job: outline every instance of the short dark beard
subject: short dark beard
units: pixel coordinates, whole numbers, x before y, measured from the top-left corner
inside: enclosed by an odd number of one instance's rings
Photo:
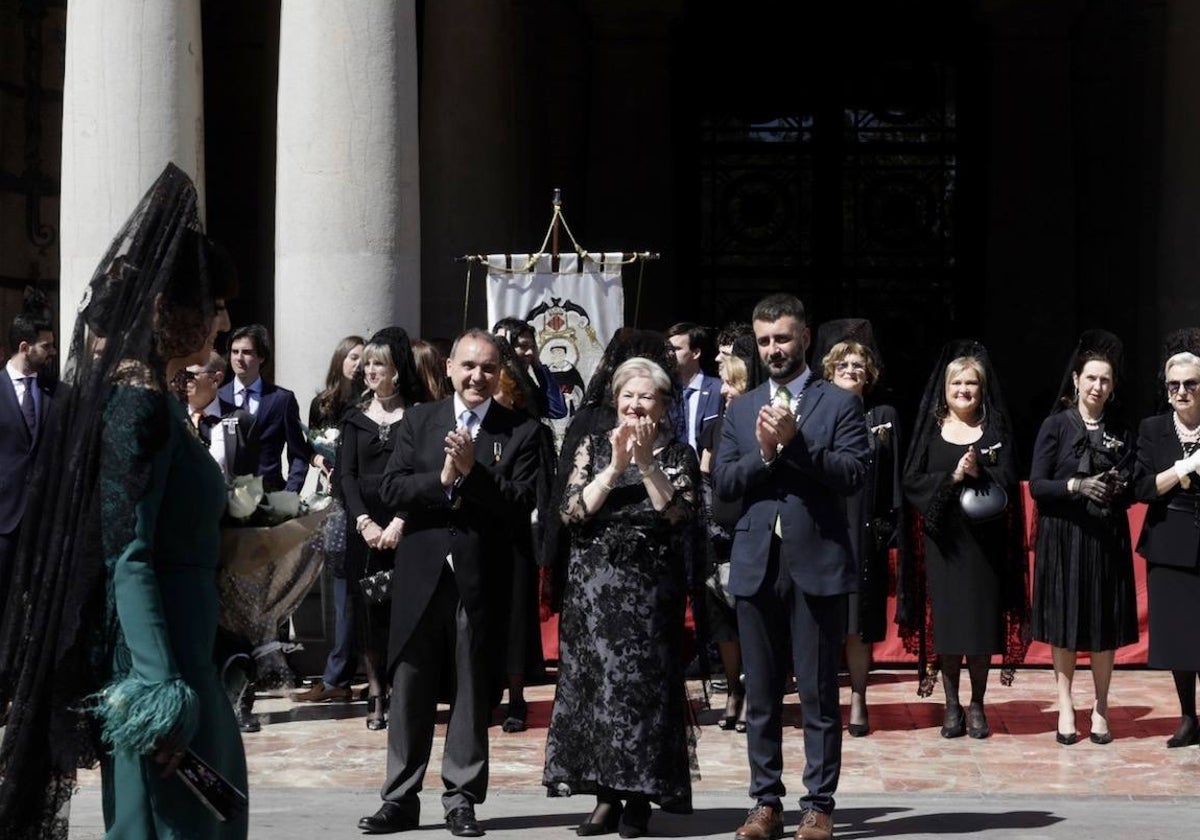
[[[788,365],[786,370],[776,373],[772,365],[769,361],[764,361],[764,364],[767,368],[771,378],[777,382],[787,382],[804,372],[805,368],[805,362],[803,358],[794,358],[789,356],[785,358]]]

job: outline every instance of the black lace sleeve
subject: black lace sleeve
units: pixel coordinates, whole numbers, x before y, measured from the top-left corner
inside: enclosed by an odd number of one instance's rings
[[[593,436],[589,435],[581,440],[575,451],[570,475],[567,481],[559,512],[562,521],[567,524],[582,522],[595,512],[588,510],[583,500],[583,490],[595,477],[596,470],[593,461]]]
[[[661,513],[674,526],[694,519],[699,511],[702,500],[701,483],[698,461],[691,447],[674,441],[665,448],[660,456],[662,468],[675,490],[671,500]]]

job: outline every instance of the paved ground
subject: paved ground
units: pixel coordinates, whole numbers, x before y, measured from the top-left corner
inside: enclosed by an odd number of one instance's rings
[[[870,695],[873,732],[866,738],[846,738],[837,820],[838,838],[944,838],[1086,840],[1115,837],[1149,840],[1193,840],[1200,835],[1200,748],[1166,750],[1163,743],[1179,721],[1169,674],[1120,670],[1114,678],[1110,723],[1116,741],[1104,747],[1087,742],[1090,675],[1081,671],[1076,689],[1077,725],[1084,739],[1070,748],[1056,745],[1053,675],[1045,670],[1026,670],[1011,689],[993,685],[987,700],[994,736],[984,741],[939,738],[940,703],[915,697],[911,671],[874,674]],[[377,809],[386,733],[369,732],[363,725],[366,704],[297,705],[283,697],[262,696],[259,705],[265,725],[262,732],[245,736],[251,776],[251,838],[357,837],[356,819]],[[553,693],[552,685],[531,688],[531,729],[514,735],[492,728],[490,796],[478,812],[490,837],[566,837],[591,809],[588,799],[549,800],[539,794],[542,749]],[[702,779],[695,784],[696,814],[686,817],[655,813],[650,827],[656,836],[730,838],[748,808],[744,737],[705,724],[698,749]],[[87,773],[72,809],[72,840],[102,837],[97,776]],[[785,779],[797,791],[803,755],[798,707],[792,699],[786,709]],[[440,726],[424,801],[424,829],[442,838],[437,790]],[[702,712],[701,723],[712,723],[717,712]]]

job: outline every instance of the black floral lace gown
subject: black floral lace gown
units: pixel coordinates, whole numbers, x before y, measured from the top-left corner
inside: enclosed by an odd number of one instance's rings
[[[612,460],[608,436],[596,433],[580,442],[560,514],[571,530],[571,546],[560,626],[560,659],[557,691],[547,739],[544,781],[550,796],[597,792],[599,788],[646,795],[670,812],[691,812],[691,779],[683,663],[681,659],[686,587],[683,541],[692,532],[680,525],[695,516],[699,502],[699,468],[691,448],[673,441],[658,454],[661,465],[676,491],[666,510],[655,512],[636,466],[626,470],[598,511],[585,511],[581,491]]]

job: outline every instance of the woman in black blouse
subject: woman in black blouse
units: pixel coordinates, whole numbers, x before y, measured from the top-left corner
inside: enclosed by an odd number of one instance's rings
[[[1200,341],[1181,351],[1171,353],[1164,366],[1166,392],[1172,411],[1143,420],[1139,427],[1137,468],[1135,482],[1136,498],[1150,503],[1137,549],[1146,558],[1150,632],[1149,667],[1172,670],[1181,710],[1181,721],[1177,732],[1167,741],[1167,747],[1182,747],[1200,742],[1196,705],[1196,686],[1200,663],[1200,517],[1200,385]]]
[[[1117,647],[1135,642],[1138,636],[1132,554],[1126,512],[1130,499],[1127,486],[1132,472],[1133,432],[1120,421],[1111,405],[1120,366],[1121,342],[1111,333],[1095,330],[1083,334],[1068,366],[1055,411],[1043,422],[1037,438],[1030,477],[1031,494],[1037,503],[1038,517],[1032,622],[1032,638],[1051,645],[1058,692],[1057,742],[1066,746],[1077,742],[1072,686],[1078,651],[1089,651],[1095,696],[1089,738],[1096,745],[1112,741],[1108,725],[1108,692]]]
[[[386,698],[382,671],[390,613],[389,604],[368,604],[362,613],[363,598],[356,582],[369,575],[392,568],[395,548],[401,538],[404,522],[399,512],[388,508],[379,497],[379,483],[396,444],[391,432],[409,406],[418,401],[421,392],[406,332],[398,327],[389,327],[375,334],[364,349],[362,370],[367,392],[360,403],[346,412],[341,423],[341,442],[337,471],[347,516],[346,576],[349,586],[348,604],[363,617],[363,655],[368,684],[368,729],[385,729]]]

